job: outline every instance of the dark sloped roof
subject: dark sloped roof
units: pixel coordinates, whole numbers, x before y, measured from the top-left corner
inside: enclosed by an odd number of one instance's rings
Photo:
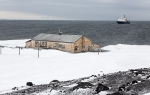
[[[66,35],[62,34],[64,35],[54,34],[48,34],[42,33],[38,35],[31,40],[47,41],[51,41],[62,42],[76,42],[80,37],[81,39],[82,35]]]

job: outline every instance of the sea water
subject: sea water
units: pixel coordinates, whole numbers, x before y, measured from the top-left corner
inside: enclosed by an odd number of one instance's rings
[[[117,24],[117,22],[115,21],[84,21],[66,20],[0,20],[0,40],[25,39],[31,39],[37,35],[41,33],[47,33],[58,34],[58,30],[60,29],[63,34],[76,35],[83,35],[83,34],[88,38],[94,43],[100,45],[100,47],[106,46],[106,45],[125,44],[144,45],[150,45],[150,21],[131,21],[131,24]]]

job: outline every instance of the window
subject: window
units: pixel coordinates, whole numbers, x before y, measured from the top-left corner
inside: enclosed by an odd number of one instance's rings
[[[41,41],[40,43],[40,47],[46,47],[47,46],[47,42],[45,41]]]
[[[35,41],[35,47],[39,47],[39,45],[40,41]]]
[[[75,46],[74,50],[76,50],[74,51],[78,50],[78,46]]]
[[[47,41],[35,41],[35,47],[47,47]]]

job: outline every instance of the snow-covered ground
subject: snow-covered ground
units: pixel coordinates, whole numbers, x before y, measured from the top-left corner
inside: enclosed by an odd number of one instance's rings
[[[24,49],[20,50],[20,56],[19,54],[19,50],[18,48],[14,48],[12,47],[21,46],[25,47],[25,42],[29,39],[24,39],[26,40],[10,40],[0,41],[0,45],[7,46],[9,47],[1,48],[2,55],[1,53],[0,56],[0,93],[13,88],[14,87],[18,87],[25,86],[27,81],[28,82],[32,82],[35,84],[46,84],[55,79],[60,80],[66,80],[75,79],[88,76],[102,74],[102,72],[106,74],[107,73],[111,73],[119,71],[124,71],[129,69],[140,68],[145,68],[150,67],[150,46],[146,45],[122,45],[124,44],[112,45],[106,46],[102,48],[103,52],[97,53],[97,52],[75,53],[76,54],[55,50],[44,50],[42,49],[39,53],[39,59],[38,56],[38,50],[30,49]],[[10,47],[12,48],[7,48]]]
[[[148,94],[143,94],[146,95],[150,95],[150,93],[146,93]]]

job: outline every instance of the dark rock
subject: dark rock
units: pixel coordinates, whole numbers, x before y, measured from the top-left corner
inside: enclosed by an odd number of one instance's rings
[[[98,77],[95,75],[91,75],[91,77]]]
[[[136,77],[138,75],[140,74],[137,72],[135,72]]]
[[[17,89],[19,88],[16,87],[12,88],[12,90],[19,90]]]
[[[81,88],[89,88],[93,86],[94,85],[88,82],[79,82],[77,83],[78,85],[74,87],[73,86],[73,90]]]
[[[27,81],[26,86],[33,86],[33,83],[32,82],[28,82]]]
[[[57,80],[53,80],[49,83],[55,83],[53,82],[58,83],[60,82]]]
[[[124,95],[123,92],[119,91],[118,92],[114,92],[114,93],[108,95]]]
[[[137,84],[139,82],[137,80],[133,80],[132,83],[133,84]]]
[[[122,91],[119,91],[115,92],[111,94],[106,94],[109,95],[138,95],[136,92],[132,91],[126,92]]]
[[[60,81],[56,80],[54,80],[50,82],[50,84],[53,89],[57,89],[57,88],[61,87]]]
[[[119,87],[118,90],[119,91],[125,91],[125,85],[123,85]]]
[[[125,84],[128,86],[131,84],[128,82]]]
[[[129,85],[127,88],[126,86],[126,91],[130,91],[131,89],[131,87]]]
[[[150,78],[150,77],[150,75],[145,78],[148,79]]]
[[[99,93],[101,91],[105,91],[110,89],[106,86],[100,83],[99,83],[95,91],[97,92],[95,93]]]

